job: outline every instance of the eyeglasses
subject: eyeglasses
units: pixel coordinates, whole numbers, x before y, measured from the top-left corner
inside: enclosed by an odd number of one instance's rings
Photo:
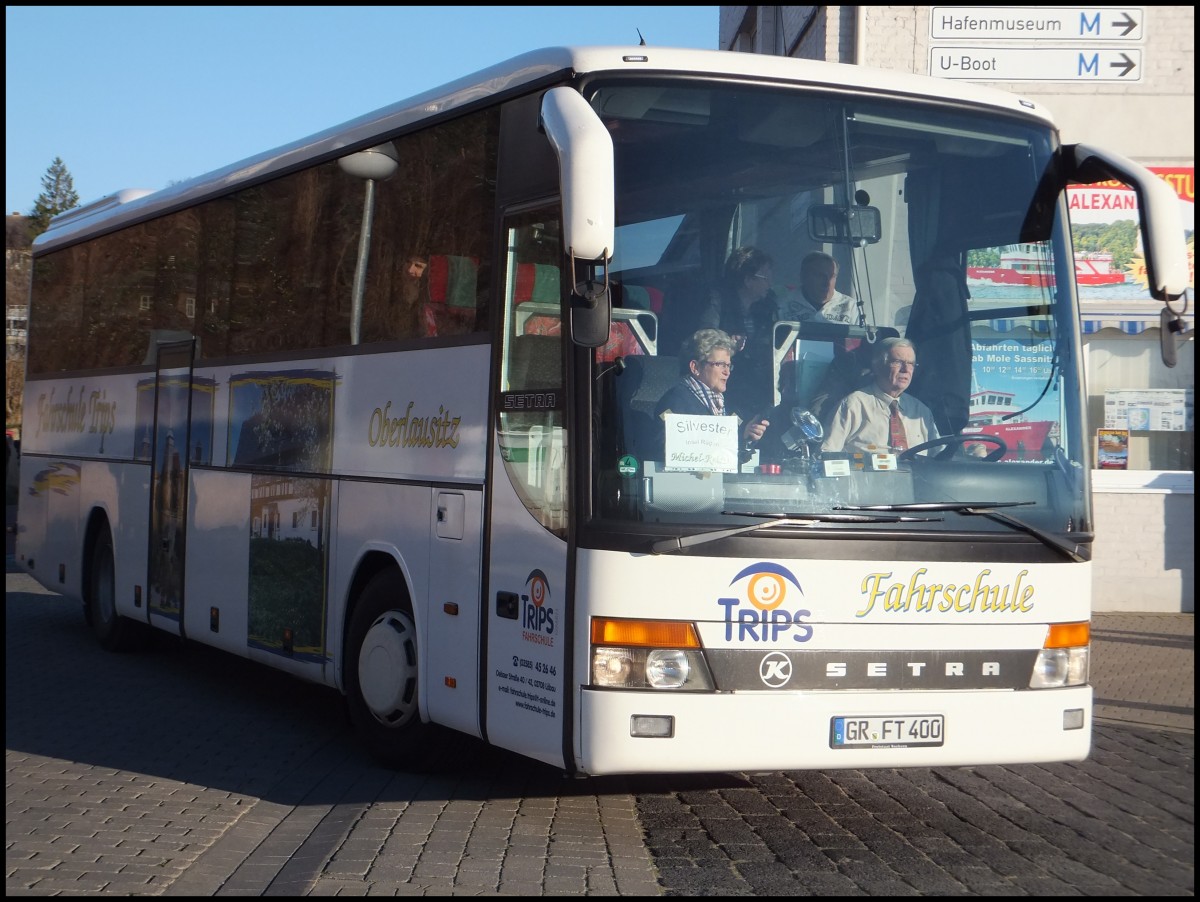
[[[888,365],[891,369],[898,370],[904,369],[913,370],[917,368],[918,364],[915,362],[895,360],[888,360]]]
[[[707,366],[711,366],[722,370],[727,373],[732,371],[733,367],[732,362],[724,361],[702,361],[703,364]]]
[[[770,276],[762,274],[755,274],[752,278],[766,281],[770,281]]]

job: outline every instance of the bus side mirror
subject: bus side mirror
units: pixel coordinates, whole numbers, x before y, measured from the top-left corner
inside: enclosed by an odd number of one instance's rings
[[[1160,329],[1159,327],[1161,357],[1165,366],[1172,369],[1177,363],[1177,345],[1176,336],[1186,333],[1186,325],[1180,315],[1171,310],[1169,306],[1164,306],[1160,314]]]
[[[584,347],[594,348],[603,346],[608,340],[611,328],[611,297],[608,279],[608,265],[598,266],[585,261],[578,261],[571,257],[569,262],[577,276],[568,300],[570,337],[573,342]],[[598,273],[603,268],[603,274]]]
[[[611,316],[608,271],[615,243],[615,203],[614,156],[611,136],[594,110],[577,90],[566,86],[549,89],[542,98],[540,123],[558,158],[560,191],[563,210],[563,246],[568,258],[572,288],[569,298],[570,338],[577,344],[587,347],[599,347],[608,340]]]

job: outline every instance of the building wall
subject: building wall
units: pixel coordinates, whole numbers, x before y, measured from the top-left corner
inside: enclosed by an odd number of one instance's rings
[[[1054,115],[1066,144],[1083,141],[1103,145],[1147,165],[1190,165],[1194,158],[1194,8],[1181,6],[1143,7],[1142,77],[1139,82],[1064,82],[1058,81],[978,82],[1017,93],[1041,103]],[[931,7],[866,7],[865,65],[929,75]]]
[[[1095,492],[1093,497],[1096,526],[1096,540],[1093,548],[1094,610],[1104,612],[1194,612],[1194,493],[1138,489],[1130,492]]]
[[[29,218],[18,213],[6,215],[6,415],[6,430],[19,439],[22,419],[25,345],[27,332],[28,303],[32,269],[31,238],[29,232]]]
[[[1086,141],[1103,145],[1148,165],[1191,165],[1194,159],[1194,9],[1186,6],[1141,7],[1143,17],[1142,80],[1131,83],[1038,81],[978,82],[1017,93],[1045,105],[1059,124],[1064,142]],[[931,7],[891,6],[767,7],[721,6],[719,21],[719,47],[860,64],[883,69],[929,75]],[[862,60],[856,59],[856,19],[861,15],[865,23],[861,42]],[[757,38],[749,48],[739,35],[758,31]],[[757,24],[762,17],[776,24],[775,29],[758,29]]]
[[[1141,7],[1143,40],[1134,43],[1142,52],[1142,79],[1130,82],[978,81],[1020,95],[1046,107],[1058,123],[1062,141],[1100,144],[1148,166],[1194,167],[1194,8],[1187,6]],[[1095,611],[1194,612],[1194,472],[1143,471],[1117,474],[1098,473],[1093,493],[1096,527],[1094,553]],[[718,47],[840,62],[918,74],[930,74],[930,7],[896,6],[789,6],[783,7],[721,6]],[[1157,345],[1156,329],[1138,337]],[[1142,302],[1156,316],[1162,304]],[[993,42],[996,47],[1010,46],[1010,42]]]

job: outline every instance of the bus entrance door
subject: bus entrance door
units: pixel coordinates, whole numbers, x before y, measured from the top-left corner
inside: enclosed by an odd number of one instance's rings
[[[151,623],[175,634],[182,634],[184,594],[185,541],[187,512],[191,388],[194,345],[191,340],[159,345],[157,356],[154,411],[154,442],[151,463],[151,490],[148,562],[148,609]]]
[[[564,765],[564,731],[570,728],[565,711],[571,683],[565,664],[570,641],[567,571],[567,411],[560,292],[562,251],[556,210],[535,210],[516,215],[505,233],[510,252],[506,284],[505,332],[500,353],[498,417],[492,461],[488,507],[491,521],[487,599],[486,664],[484,668],[487,739],[493,744],[557,766]],[[525,317],[522,306],[536,302],[544,312]]]

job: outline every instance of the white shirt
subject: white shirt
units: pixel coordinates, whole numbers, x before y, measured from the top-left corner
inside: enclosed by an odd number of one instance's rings
[[[858,320],[857,302],[854,298],[841,292],[835,291],[833,295],[820,309],[820,313],[823,318],[829,321],[841,323],[856,324]]]
[[[783,307],[785,318],[801,322],[814,320],[853,324],[858,323],[857,303],[853,297],[835,291],[832,296],[819,310],[800,294],[789,296]]]
[[[876,386],[852,392],[841,401],[833,415],[822,446],[822,451],[871,452],[887,452],[890,445],[890,404],[897,399],[909,449],[939,436],[931,410],[920,400],[906,393],[895,400]]]

